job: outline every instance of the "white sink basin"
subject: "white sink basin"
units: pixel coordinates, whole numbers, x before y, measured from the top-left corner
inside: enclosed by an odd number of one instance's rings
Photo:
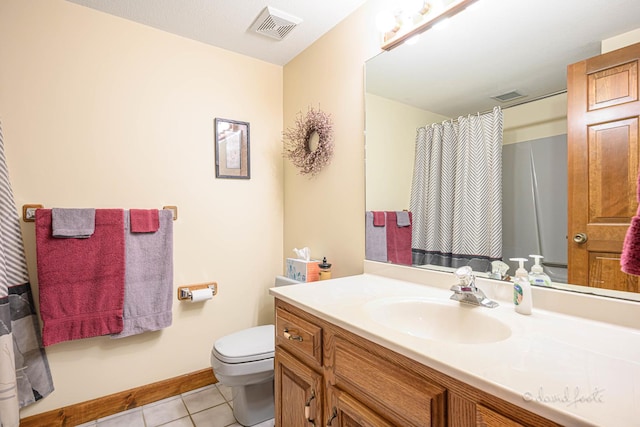
[[[375,300],[365,304],[364,309],[374,321],[384,326],[409,335],[424,339],[464,344],[477,344],[497,342],[510,338],[511,330],[509,326],[485,313],[490,308],[462,304],[454,301],[425,298],[402,298],[398,297]]]

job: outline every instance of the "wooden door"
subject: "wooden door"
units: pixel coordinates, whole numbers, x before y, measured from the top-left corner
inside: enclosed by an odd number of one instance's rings
[[[639,278],[620,272],[620,255],[626,231],[637,209],[636,191],[638,174],[640,105],[638,87],[638,73],[640,54],[640,43],[576,63],[568,67],[568,200],[569,260],[568,281],[573,284],[602,288],[635,292],[640,292]]]
[[[275,376],[275,425],[279,427],[300,426],[323,426],[322,416],[323,400],[323,381],[322,376],[280,348],[276,349],[274,372]]]

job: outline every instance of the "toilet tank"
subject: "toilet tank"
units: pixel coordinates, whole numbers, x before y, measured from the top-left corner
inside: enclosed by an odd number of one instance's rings
[[[288,278],[284,276],[279,276],[279,275],[275,277],[275,287],[291,285],[296,284],[298,284],[302,282],[300,282],[296,280]]]

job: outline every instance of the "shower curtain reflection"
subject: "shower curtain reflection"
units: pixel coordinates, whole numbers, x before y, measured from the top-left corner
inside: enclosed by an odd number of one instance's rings
[[[413,265],[433,265],[456,268],[468,264],[476,271],[490,271],[490,262],[502,257],[502,145],[503,115],[500,108],[496,107],[490,113],[460,117],[455,121],[448,121],[419,128],[417,132],[414,169],[411,192],[410,207],[414,219],[412,241]]]
[[[4,427],[19,427],[19,408],[29,405],[43,398],[53,391],[53,384],[48,362],[42,343],[39,324],[30,285],[19,220],[7,169],[1,126],[0,127],[0,425]]]

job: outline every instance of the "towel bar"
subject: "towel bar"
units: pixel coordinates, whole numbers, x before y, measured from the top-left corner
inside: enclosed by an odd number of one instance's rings
[[[22,208],[22,216],[24,222],[35,222],[35,213],[37,209],[45,208],[40,204],[25,204]],[[174,222],[178,217],[178,213],[177,206],[163,206],[163,210],[172,210],[172,215]]]

